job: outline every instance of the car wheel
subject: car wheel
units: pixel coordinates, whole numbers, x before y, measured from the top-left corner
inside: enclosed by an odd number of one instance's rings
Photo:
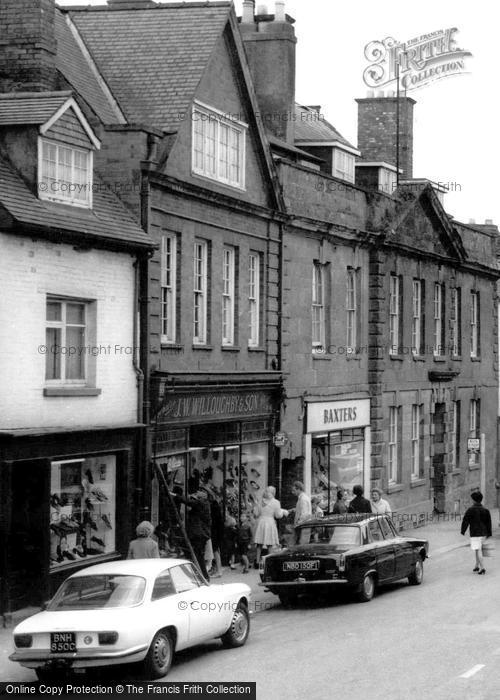
[[[173,659],[174,651],[174,643],[171,634],[165,630],[161,630],[155,634],[144,663],[144,669],[147,676],[155,679],[164,677],[168,673]]]
[[[297,594],[289,593],[279,593],[278,596],[281,603],[283,607],[292,607],[297,604],[298,598]]]
[[[234,612],[229,629],[222,635],[221,639],[225,647],[233,648],[243,646],[246,642],[249,634],[250,626],[250,619],[248,609],[245,603],[240,602]]]
[[[423,580],[423,562],[419,557],[416,561],[412,570],[408,577],[409,585],[420,585]]]
[[[375,589],[375,582],[374,578],[372,574],[366,574],[363,580],[358,596],[361,602],[368,602],[374,597]]]

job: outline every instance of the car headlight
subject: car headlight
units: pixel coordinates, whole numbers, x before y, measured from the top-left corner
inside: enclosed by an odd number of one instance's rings
[[[102,632],[98,633],[98,640],[100,645],[112,645],[116,643],[118,639],[118,632],[112,631],[110,632]]]
[[[14,637],[14,642],[16,647],[21,648],[30,648],[32,645],[33,639],[32,635],[28,634],[15,634]]]
[[[342,554],[341,554],[338,561],[338,568],[339,572],[344,572],[345,570],[345,556]]]

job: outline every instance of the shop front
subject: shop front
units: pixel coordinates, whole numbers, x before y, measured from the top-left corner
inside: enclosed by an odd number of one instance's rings
[[[276,429],[278,385],[275,381],[271,383],[250,385],[241,383],[205,386],[193,384],[170,390],[163,396],[162,405],[153,429],[153,461],[163,474],[167,483],[180,494],[194,493],[200,486],[206,486],[219,503],[224,517],[232,516],[238,524],[244,514],[251,517],[261,500],[265,488],[274,479],[274,449],[272,439]],[[153,522],[163,518],[157,489],[153,488],[152,511]]]
[[[27,605],[39,605],[49,598],[65,578],[79,568],[123,556],[134,524],[130,519],[134,511],[134,490],[137,477],[135,467],[139,427],[128,426],[123,428],[70,431],[63,433],[24,431],[1,436],[2,448],[1,483],[3,523],[1,599],[3,615]]]
[[[306,451],[305,487],[310,493],[321,495],[323,507],[329,512],[335,502],[338,489],[343,489],[346,502],[351,501],[353,485],[360,484],[367,493],[370,487],[370,403],[369,399],[356,400],[313,402],[307,403],[306,431],[305,447]]]

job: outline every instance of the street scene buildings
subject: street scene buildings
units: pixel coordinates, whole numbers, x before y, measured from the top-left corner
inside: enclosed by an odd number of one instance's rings
[[[413,98],[387,93],[358,97],[358,144],[345,140],[318,105],[300,105],[295,95],[296,41],[294,22],[280,1],[270,13],[245,0],[240,18],[230,2],[157,3],[150,0],[111,0],[96,6],[57,8],[53,0],[0,0],[0,76],[0,475],[1,569],[0,612],[7,621],[13,612],[48,599],[66,576],[89,564],[123,558],[138,521],[149,520],[157,527],[169,520],[162,483],[185,494],[206,485],[219,503],[224,519],[251,517],[267,485],[273,485],[284,509],[295,506],[292,484],[299,480],[329,513],[341,488],[349,502],[355,485],[381,489],[390,501],[397,531],[427,524],[431,514],[464,514],[473,490],[482,490],[487,506],[496,506],[498,389],[497,226],[461,223],[447,213],[444,187],[413,175]]]

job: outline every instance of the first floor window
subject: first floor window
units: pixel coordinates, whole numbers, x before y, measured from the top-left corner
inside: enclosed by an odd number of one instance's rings
[[[85,348],[87,341],[88,303],[81,301],[48,297],[46,303],[46,364],[45,377],[47,381],[82,383],[86,381],[86,356]]]
[[[202,240],[196,240],[194,244],[194,271],[193,294],[193,342],[196,344],[205,344],[207,341],[207,299],[208,277],[208,245],[206,241]]]
[[[456,357],[461,355],[462,329],[461,316],[461,288],[452,288],[451,293],[451,310],[452,314],[451,323],[451,336],[452,354]]]
[[[84,207],[91,207],[92,179],[92,151],[79,149],[65,144],[60,144],[41,138],[40,143],[39,174],[40,180],[39,194],[41,198]]]
[[[324,266],[319,263],[314,263],[313,267],[312,290],[312,344],[313,352],[324,352],[325,346],[325,317],[324,294]]]
[[[176,340],[176,331],[177,271],[176,261],[177,243],[175,234],[167,234],[162,237],[161,246],[161,341],[164,343],[174,343]]]
[[[235,303],[235,252],[234,248],[226,247],[223,250],[223,258],[222,281],[223,285],[222,296],[222,345],[234,345]]]
[[[460,470],[460,401],[454,401],[452,404],[452,420],[450,442],[450,457],[452,470]]]
[[[250,253],[249,258],[249,284],[248,291],[249,313],[249,330],[248,347],[258,347],[260,343],[260,277],[261,261],[259,253]]]
[[[358,323],[358,270],[349,267],[347,271],[346,308],[347,320],[347,352],[355,354],[358,341],[357,335]]]
[[[411,406],[412,411],[411,418],[411,478],[415,480],[422,478],[423,474],[423,413],[421,405],[415,404]]]
[[[444,303],[444,286],[437,282],[434,286],[434,335],[433,352],[435,356],[441,356],[445,354],[444,332],[445,326]]]
[[[389,424],[388,457],[388,469],[389,483],[399,483],[399,442],[400,438],[399,433],[399,417],[400,407],[389,407]]]
[[[400,294],[400,281],[399,277],[395,275],[390,275],[389,305],[389,324],[390,354],[398,354],[400,343],[400,315],[401,311]]]

